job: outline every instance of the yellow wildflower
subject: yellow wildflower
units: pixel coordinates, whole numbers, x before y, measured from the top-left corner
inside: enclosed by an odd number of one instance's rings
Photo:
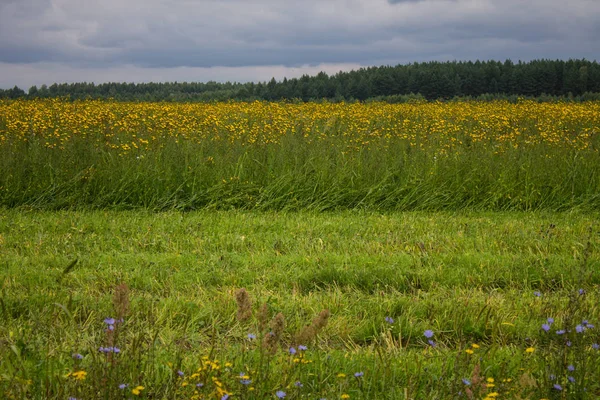
[[[78,380],[85,380],[86,378],[87,372],[82,370],[81,371],[77,371],[72,373],[71,376]]]
[[[140,395],[141,391],[145,389],[145,387],[141,386],[137,386],[131,391],[132,393],[133,394],[137,396]]]

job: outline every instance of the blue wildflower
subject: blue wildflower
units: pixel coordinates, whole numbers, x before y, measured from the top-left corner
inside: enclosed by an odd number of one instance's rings
[[[564,330],[557,330],[556,333],[558,335],[562,335],[566,333],[566,331]]]
[[[583,325],[579,324],[578,324],[575,329],[577,333],[580,333],[584,332],[585,328]]]
[[[571,376],[568,376],[568,380],[572,383],[575,383],[575,378]]]
[[[362,372],[358,372],[354,373],[354,375],[356,378],[360,378],[360,377],[364,376],[364,372],[360,371]]]
[[[308,349],[307,346],[303,345],[299,345],[298,348],[301,351],[306,351]]]
[[[179,370],[177,372],[177,376],[178,374],[181,378],[182,377],[185,375],[183,371]]]
[[[572,365],[568,365],[567,370],[570,371],[574,371],[575,369],[576,368]]]
[[[285,392],[280,390],[281,391],[278,391],[274,394],[278,397],[276,398],[282,399],[286,397],[286,393]]]
[[[118,385],[119,389],[123,390],[128,387],[128,384],[123,383]]]
[[[561,385],[557,384],[554,384],[553,386],[553,390],[554,389],[558,391],[562,391],[562,389],[563,389]]]
[[[296,381],[294,385],[299,388],[303,387],[303,385],[300,381]]]
[[[298,352],[297,351],[294,347],[290,347],[289,349],[289,353],[292,355],[294,355]]]
[[[424,335],[427,338],[432,338],[434,336],[434,332],[431,330],[425,330]]]
[[[541,297],[541,293],[539,291],[535,291],[533,292],[534,296],[539,297]]]
[[[550,328],[550,325],[548,324],[542,324],[542,330],[546,331],[544,332],[549,332]]]
[[[75,359],[79,360],[83,359],[83,356],[82,355],[78,353],[75,353],[71,356]]]
[[[390,324],[393,324],[394,323],[394,319],[391,317],[387,316],[386,318],[385,316],[385,321]]]
[[[463,384],[469,386],[471,385],[470,379],[469,381],[467,378],[463,378],[462,381]]]
[[[550,324],[554,323],[554,318],[551,317],[547,319],[548,324]]]
[[[256,335],[252,333],[248,333],[247,336],[247,337],[249,340],[253,340],[256,339]]]

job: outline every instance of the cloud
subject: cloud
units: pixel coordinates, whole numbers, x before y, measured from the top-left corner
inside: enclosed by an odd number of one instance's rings
[[[129,66],[165,72],[170,68],[197,68],[206,69],[255,67],[294,68],[326,64],[371,65],[431,60],[470,59],[594,58],[600,51],[597,39],[600,28],[600,2],[595,0],[527,0],[305,0],[301,2],[274,0],[127,0],[0,0],[0,75],[4,75],[9,65],[39,64],[36,68],[60,65],[82,73],[96,71],[88,80],[95,80],[102,69],[127,71]]]

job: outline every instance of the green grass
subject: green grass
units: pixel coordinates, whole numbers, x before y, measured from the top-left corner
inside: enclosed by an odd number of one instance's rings
[[[600,145],[598,104],[593,102],[577,105],[478,103],[474,102],[396,106],[382,105],[289,105],[277,103],[221,104],[198,106],[147,103],[77,102],[2,102],[0,113],[0,207],[26,206],[41,209],[107,209],[196,210],[201,209],[290,210],[451,211],[461,210],[530,211],[600,211]]]
[[[343,211],[334,213],[213,211],[152,213],[145,211],[66,211],[48,212],[8,209],[0,210],[0,391],[6,398],[130,398],[135,385],[143,385],[142,398],[188,398],[193,396],[194,379],[206,379],[199,394],[218,398],[209,375],[216,376],[236,398],[274,398],[276,390],[287,391],[287,398],[339,398],[344,392],[355,398],[455,398],[467,392],[461,378],[494,377],[496,387],[471,386],[477,399],[495,390],[504,398],[592,398],[600,393],[600,352],[590,346],[600,342],[600,240],[597,213],[442,212],[384,213]],[[272,316],[280,312],[286,317],[281,349],[275,356],[267,356],[258,344],[245,338],[248,333],[260,334],[254,321],[236,321],[235,290],[244,286],[252,296],[254,313],[266,301]],[[107,345],[104,318],[116,315],[112,302],[114,287],[125,282],[130,288],[130,312],[118,328],[121,353],[112,359],[98,353],[98,347]],[[285,349],[296,344],[293,337],[323,309],[331,310],[331,318],[304,355],[311,363],[295,363]],[[203,364],[202,356],[220,360],[221,369],[190,379],[190,375]],[[249,373],[254,391],[245,391],[236,376],[241,372]],[[574,327],[584,319],[598,326],[578,335]],[[64,375],[80,368],[89,373],[83,382]],[[548,316],[556,319],[549,334],[540,329]],[[433,329],[436,347],[430,347],[422,332]],[[471,357],[463,351],[474,343],[481,345]],[[563,337],[554,333],[558,328],[571,329]],[[557,381],[565,388],[561,393],[551,387]],[[85,355],[82,361],[73,361],[73,352]],[[132,385],[126,390],[117,389],[119,382]],[[186,373],[186,380],[177,376],[177,369]],[[352,376],[359,370],[365,373],[360,379]],[[576,372],[565,369],[572,363]]]

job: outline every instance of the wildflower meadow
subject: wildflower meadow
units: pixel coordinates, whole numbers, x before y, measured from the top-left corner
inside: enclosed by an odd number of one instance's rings
[[[125,103],[112,101],[0,100],[0,399],[592,399],[600,397],[600,102],[416,102],[400,104],[368,103]]]

